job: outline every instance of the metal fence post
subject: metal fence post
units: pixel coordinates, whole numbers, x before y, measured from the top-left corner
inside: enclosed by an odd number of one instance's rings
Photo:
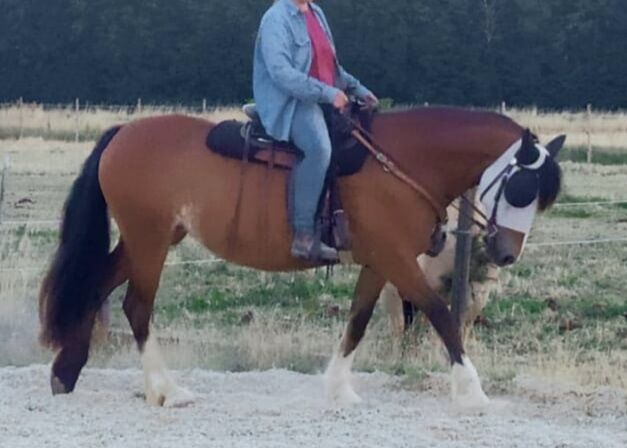
[[[455,232],[457,239],[456,243],[455,266],[452,289],[452,309],[453,315],[461,331],[464,324],[464,316],[469,307],[469,292],[470,264],[472,245],[472,237],[471,232],[472,222],[471,218],[474,212],[469,203],[474,203],[475,193],[475,189],[467,191],[464,195],[469,201],[461,201],[457,229]]]
[[[6,180],[8,173],[10,162],[10,158],[7,154],[4,159],[4,162],[2,172],[2,177],[0,181],[0,223],[2,222],[3,208],[5,196]]]

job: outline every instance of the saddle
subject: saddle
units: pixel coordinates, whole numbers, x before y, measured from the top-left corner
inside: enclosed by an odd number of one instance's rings
[[[347,219],[341,204],[337,188],[337,178],[354,174],[362,168],[369,153],[367,149],[351,135],[353,128],[351,120],[358,122],[363,129],[370,130],[373,112],[362,108],[359,104],[353,103],[345,116],[327,104],[322,106],[332,142],[332,155],[317,213],[317,226],[320,239],[330,246],[335,248],[339,251],[350,250]],[[249,163],[265,165],[270,169],[290,170],[303,156],[302,152],[290,142],[277,141],[268,135],[263,126],[254,104],[245,105],[243,110],[250,121],[227,120],[216,125],[208,134],[206,144],[210,150],[223,156]]]

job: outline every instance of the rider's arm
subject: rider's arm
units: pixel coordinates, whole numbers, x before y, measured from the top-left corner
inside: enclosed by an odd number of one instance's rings
[[[260,48],[270,76],[276,85],[285,91],[291,96],[303,101],[322,103],[332,103],[339,89],[323,83],[294,68],[290,47],[291,36],[283,23],[272,16],[262,21],[259,32]]]
[[[339,84],[341,88],[349,94],[351,94],[361,99],[373,94],[369,90],[363,85],[353,76],[349,73],[338,63],[338,70]]]

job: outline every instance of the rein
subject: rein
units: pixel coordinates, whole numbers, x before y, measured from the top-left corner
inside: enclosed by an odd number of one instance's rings
[[[391,173],[407,184],[424,197],[425,197],[436,212],[441,225],[448,223],[448,215],[446,211],[433,197],[427,190],[412,179],[397,166],[385,153],[381,146],[374,139],[371,133],[367,131],[358,123],[354,119],[347,117],[349,121],[355,129],[351,133],[355,139],[356,139],[370,151],[377,161],[383,165],[385,170]],[[462,195],[461,199],[469,203],[474,212],[478,214],[487,224],[482,223],[473,216],[468,216],[475,226],[484,232],[491,227],[491,220],[471,201]],[[456,204],[452,205],[462,214],[460,206]]]
[[[415,181],[401,169],[387,156],[381,146],[374,140],[373,136],[351,117],[346,117],[354,128],[351,132],[352,136],[364,146],[386,170],[404,182],[426,199],[430,204],[432,208],[436,211],[440,224],[446,224],[448,221],[448,216],[445,208],[441,206],[427,190]]]
[[[426,199],[437,213],[440,225],[446,224],[448,220],[447,210],[441,206],[427,190],[409,176],[387,155],[381,145],[376,142],[371,133],[366,130],[355,120],[351,117],[346,117],[353,128],[350,134],[367,149],[383,167],[385,171],[389,172],[404,182]],[[495,199],[495,205],[489,217],[471,201],[462,195],[461,200],[466,201],[483,222],[475,218],[474,214],[470,216],[464,213],[480,231],[488,236],[494,236],[498,230],[496,223],[497,219],[498,204],[502,197],[511,172],[517,165],[527,169],[536,169],[537,162],[529,166],[521,165],[515,158],[498,174],[481,194],[481,201],[486,193],[499,184]],[[461,207],[456,204],[452,205],[462,214]]]

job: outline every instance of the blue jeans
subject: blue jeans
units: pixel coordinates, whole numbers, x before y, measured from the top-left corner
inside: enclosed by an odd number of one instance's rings
[[[291,210],[293,210],[292,223],[295,231],[311,233],[315,232],[315,218],[331,157],[332,147],[328,129],[321,107],[315,103],[299,101],[297,104],[294,119],[292,123],[290,139],[303,153],[304,157],[294,169],[291,180],[292,184]]]

